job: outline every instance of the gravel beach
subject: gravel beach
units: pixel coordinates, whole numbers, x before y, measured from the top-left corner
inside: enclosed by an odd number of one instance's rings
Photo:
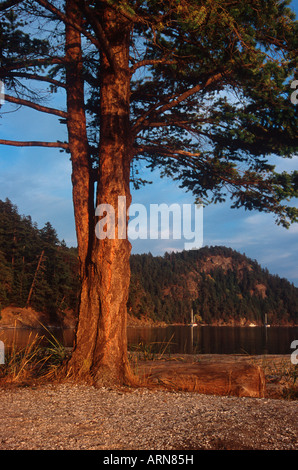
[[[95,388],[90,386],[65,384],[31,386],[0,389],[1,414],[0,419],[0,450],[7,450],[134,450],[257,450],[297,450],[298,424],[297,418],[298,406],[297,401],[264,398],[260,399],[201,395],[189,392],[175,392],[145,389],[119,389]]]

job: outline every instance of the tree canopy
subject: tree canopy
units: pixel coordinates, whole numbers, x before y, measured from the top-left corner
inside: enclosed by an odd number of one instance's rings
[[[106,1],[79,1],[84,26],[75,25],[83,37],[83,55],[90,156],[95,168],[99,153],[100,124],[99,119],[100,84],[99,57],[105,53],[112,68],[117,68],[116,59],[111,51],[102,14],[107,6],[116,11],[123,24],[130,25],[130,54],[127,72],[131,76],[130,127],[133,150],[136,161],[145,161],[150,168],[160,168],[162,174],[172,177],[204,203],[219,201],[231,197],[234,206],[274,212],[278,221],[286,225],[297,218],[297,209],[285,205],[286,199],[297,195],[297,172],[277,174],[268,158],[273,155],[292,157],[297,150],[297,108],[290,103],[290,83],[293,79],[297,64],[297,23],[289,7],[290,1],[264,0],[231,2],[226,0],[182,1]],[[60,1],[53,4],[45,0],[2,2],[1,62],[0,75],[5,81],[7,93],[6,100],[19,105],[29,106],[67,119],[67,111],[43,106],[30,91],[30,80],[47,82],[51,91],[66,87],[65,78],[66,57],[59,41],[69,20],[65,16],[65,1]],[[143,181],[138,175],[138,163],[132,169],[132,177],[137,185]],[[67,147],[67,143],[51,142],[43,145]]]

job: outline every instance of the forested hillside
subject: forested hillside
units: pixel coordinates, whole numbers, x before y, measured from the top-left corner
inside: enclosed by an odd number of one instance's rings
[[[131,257],[132,277],[129,304],[129,310],[138,316],[147,315],[156,320],[161,320],[168,323],[179,322],[190,322],[190,313],[192,308],[196,319],[199,323],[218,324],[247,324],[251,322],[263,324],[266,313],[268,323],[275,324],[287,324],[298,323],[298,289],[288,281],[275,275],[270,275],[267,269],[262,269],[257,262],[229,248],[223,247],[205,247],[199,250],[184,251],[179,253],[167,253],[162,257],[154,257],[150,254],[136,255]]]
[[[77,296],[79,286],[77,274],[77,260],[76,249],[68,248],[64,242],[60,242],[54,229],[48,221],[41,230],[32,221],[30,216],[23,216],[19,215],[17,207],[10,202],[7,198],[5,202],[0,201],[0,308],[10,305],[21,307],[31,307],[38,311],[46,312],[54,322],[58,312],[62,313],[66,310],[76,308]]]
[[[198,323],[219,324],[247,324],[251,322],[262,324],[266,313],[269,324],[298,324],[298,289],[285,279],[270,274],[255,261],[229,248],[223,247],[205,247],[199,250],[185,251],[178,253],[167,253],[162,257],[155,257],[150,254],[131,255],[131,281],[128,308],[130,316],[140,319],[170,323],[189,323],[191,308]],[[32,221],[30,216],[21,216],[16,206],[8,200],[0,202],[0,309],[10,305],[21,307],[29,306],[38,311],[46,312],[54,322],[57,315],[67,311],[76,311],[79,286],[76,248],[67,248],[64,242],[59,241],[55,229],[48,222],[41,230]]]

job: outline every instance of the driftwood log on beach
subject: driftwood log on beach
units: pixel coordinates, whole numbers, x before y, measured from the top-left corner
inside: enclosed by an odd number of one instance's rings
[[[244,362],[238,363],[224,363],[224,362],[208,364],[192,363],[180,363],[169,361],[147,361],[138,364],[138,375],[143,378],[146,384],[173,390],[188,391],[192,391],[204,394],[221,395],[229,395],[241,397],[254,397],[261,398],[265,396],[266,386],[264,371],[259,366]]]

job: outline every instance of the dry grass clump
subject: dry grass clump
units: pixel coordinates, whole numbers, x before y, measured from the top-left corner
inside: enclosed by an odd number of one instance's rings
[[[137,379],[138,386],[152,387],[158,385],[163,385],[170,389],[169,377],[166,384],[157,379],[154,383],[148,377],[152,378],[150,372],[150,363],[154,371],[162,362],[166,371],[171,363],[184,363],[186,369],[190,367],[190,363],[207,364],[213,362],[229,361],[235,363],[245,361],[259,367],[264,371],[266,382],[266,393],[267,397],[298,400],[298,365],[292,364],[288,356],[270,355],[262,356],[234,355],[228,356],[218,355],[215,359],[214,355],[177,355],[169,353],[172,337],[168,342],[149,344],[140,343],[129,352],[130,363],[134,375]],[[63,366],[68,356],[68,351],[46,327],[42,325],[47,334],[42,336],[34,331],[30,333],[27,343],[24,347],[18,346],[17,327],[14,331],[15,337],[10,347],[5,348],[5,363],[0,365],[0,386],[29,386],[48,381],[60,381],[64,378],[63,371]],[[184,381],[186,386],[186,378],[184,374]]]
[[[293,364],[289,357],[279,356],[274,355],[273,357],[265,356],[258,360],[254,359],[254,362],[258,362],[259,366],[264,370],[269,390],[272,389],[272,396],[293,400],[298,400],[298,364]]]
[[[31,385],[38,381],[53,379],[57,375],[58,371],[66,356],[66,351],[63,345],[47,330],[48,334],[47,336],[32,332],[29,335],[27,343],[24,347],[18,347],[17,337],[14,338],[11,345],[5,349],[5,360],[4,364],[0,364],[0,386],[17,385]]]

